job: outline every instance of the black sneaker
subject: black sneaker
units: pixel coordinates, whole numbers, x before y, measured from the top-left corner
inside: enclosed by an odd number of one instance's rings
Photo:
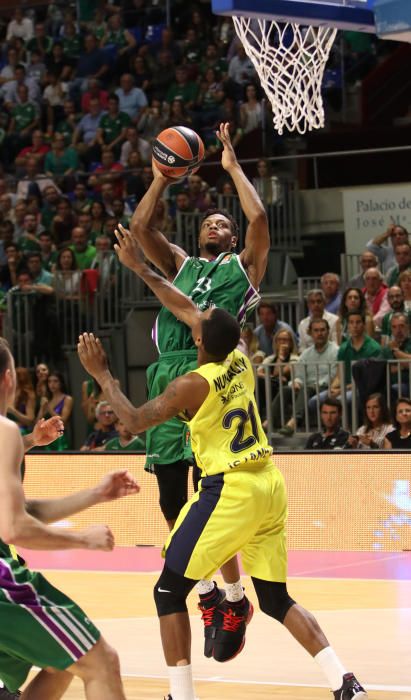
[[[7,690],[6,688],[0,688],[0,700],[18,700],[21,696],[21,692],[19,691],[12,692]]]
[[[240,603],[232,603],[226,600],[216,607],[215,613],[210,627],[213,646],[212,651],[212,655],[215,660],[221,662],[225,662],[230,660],[237,656],[243,649],[245,642],[246,627],[251,620],[254,612],[251,602],[245,597]]]
[[[343,677],[343,683],[342,687],[338,690],[334,692],[334,696],[335,700],[355,700],[366,699],[368,696],[365,690],[360,684],[352,673],[346,673]]]
[[[218,588],[215,583],[215,587],[210,594],[200,596],[200,600],[198,607],[202,614],[201,616],[204,624],[204,655],[208,658],[212,657],[214,644],[214,633],[213,620],[217,607],[222,604],[225,599],[226,595],[224,590]]]

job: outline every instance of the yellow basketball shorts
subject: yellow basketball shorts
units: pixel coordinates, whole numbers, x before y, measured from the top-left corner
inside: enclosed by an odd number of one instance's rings
[[[286,490],[282,474],[271,462],[254,471],[232,471],[202,478],[199,490],[182,509],[164,548],[165,563],[171,570],[193,580],[208,579],[227,561],[237,553],[241,553],[243,568],[247,574],[268,581],[285,582],[287,574],[286,532],[287,506]]]

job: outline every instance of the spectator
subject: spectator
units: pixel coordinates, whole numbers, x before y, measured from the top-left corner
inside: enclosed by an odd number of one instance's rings
[[[92,79],[88,81],[88,90],[82,94],[81,101],[81,110],[84,114],[90,111],[91,100],[94,99],[98,100],[101,111],[106,111],[108,107],[108,100],[109,94],[107,90],[102,89],[100,81],[96,79]]]
[[[168,89],[175,79],[175,72],[176,68],[174,63],[172,54],[168,50],[163,50],[158,52],[151,74],[152,82],[152,100],[153,98],[161,103],[165,100]]]
[[[99,201],[94,201],[91,207],[90,213],[92,218],[91,225],[91,233],[89,237],[91,241],[94,241],[97,235],[99,235],[103,232],[104,228],[105,221],[107,217],[107,213],[103,204]]]
[[[45,156],[51,148],[44,141],[42,130],[37,129],[32,132],[31,139],[32,141],[31,145],[20,150],[15,160],[16,167],[24,167],[27,158],[34,158],[39,168],[43,165]]]
[[[72,147],[65,147],[65,140],[63,134],[56,133],[54,138],[51,151],[46,154],[45,161],[45,169],[46,175],[55,179],[63,189],[67,188],[73,181],[73,177],[78,167],[78,158],[76,150]]]
[[[187,193],[190,199],[191,205],[195,211],[205,212],[213,206],[213,204],[209,189],[209,185],[196,173],[193,173],[187,177]]]
[[[9,47],[7,50],[7,62],[2,68],[0,72],[0,86],[1,86],[8,82],[15,80],[15,70],[18,64],[18,59],[17,52],[15,48]],[[0,96],[4,92],[0,91]]]
[[[87,451],[102,450],[107,442],[119,436],[118,435],[115,425],[117,419],[112,408],[108,402],[104,400],[98,403],[95,410],[96,419],[97,419],[99,427],[90,434],[81,448],[81,451]]]
[[[258,350],[258,340],[254,334],[252,326],[249,324],[247,324],[242,328],[240,337],[239,348],[250,360],[253,364],[255,361],[255,356]],[[258,363],[261,363],[261,354],[258,358]]]
[[[340,279],[339,275],[331,272],[323,274],[320,280],[322,290],[325,296],[325,310],[334,314],[338,314],[341,302]]]
[[[45,64],[47,72],[56,76],[61,82],[67,82],[71,79],[73,72],[73,62],[64,55],[62,43],[57,41],[53,43],[51,53],[45,56]]]
[[[10,243],[5,246],[6,263],[0,267],[0,280],[1,288],[6,291],[17,285],[17,273],[21,259],[21,253],[18,247],[15,243]]]
[[[48,379],[50,372],[48,365],[45,363],[37,363],[35,370],[35,384],[34,388],[35,396],[35,416],[37,416],[40,408],[40,402],[43,397],[48,397]]]
[[[347,317],[347,327],[349,339],[342,343],[338,351],[337,360],[344,362],[345,374],[344,372],[346,399],[348,404],[351,404],[352,394],[352,379],[351,368],[352,362],[362,359],[375,358],[382,358],[382,351],[380,345],[365,333],[366,325],[365,316],[355,311],[349,313]],[[340,396],[342,389],[339,375],[336,375],[332,382],[330,389],[331,395]],[[320,402],[323,397],[320,393]]]
[[[49,396],[43,397],[40,401],[40,408],[37,417],[37,421],[43,418],[47,419],[53,416],[59,416],[63,422],[65,427],[64,433],[48,446],[44,448],[47,451],[63,451],[69,449],[68,427],[73,408],[73,398],[67,392],[63,375],[59,372],[54,371],[49,374],[47,381]]]
[[[73,252],[75,257],[78,269],[81,270],[88,269],[96,255],[96,250],[95,246],[88,243],[87,234],[85,230],[78,226],[73,229],[71,239],[72,243],[69,247]]]
[[[30,55],[30,61],[26,69],[26,75],[28,80],[32,80],[36,82],[39,87],[42,88],[46,80],[46,66],[42,61],[42,57],[41,53],[36,50],[33,50]]]
[[[143,91],[146,96],[151,95],[152,89],[152,79],[145,60],[143,56],[136,55],[132,63],[133,67],[132,74],[134,80],[134,84]]]
[[[391,224],[384,233],[377,236],[366,244],[366,249],[375,254],[379,261],[383,272],[387,272],[395,263],[395,258],[394,251],[396,246],[401,243],[408,242],[408,231],[403,227],[395,224]]]
[[[0,221],[0,267],[7,264],[6,249],[9,244],[13,243],[14,227],[12,221],[5,219],[2,220],[4,221]],[[0,284],[1,287],[1,281]]]
[[[394,408],[395,421],[396,429],[386,435],[384,442],[384,449],[402,449],[411,450],[411,400],[407,398],[399,398]]]
[[[374,393],[369,396],[365,404],[365,417],[364,424],[357,431],[355,435],[350,436],[348,443],[355,449],[379,449],[383,448],[386,435],[394,429],[393,425],[391,424],[390,413],[385,401],[384,396],[380,393]]]
[[[396,312],[392,315],[391,322],[391,333],[392,339],[382,348],[382,357],[388,360],[395,360],[398,362],[390,364],[390,369],[391,391],[394,399],[398,398],[398,396],[409,395],[409,371],[411,359],[411,341],[408,314],[404,312]]]
[[[344,292],[342,297],[338,315],[338,319],[336,324],[337,340],[338,345],[347,340],[348,339],[347,326],[347,317],[350,312],[357,311],[366,317],[366,334],[373,338],[375,329],[372,316],[368,313],[364,294],[361,289],[353,287],[348,287]]]
[[[175,72],[175,78],[168,90],[166,96],[166,101],[171,105],[176,100],[181,101],[187,111],[194,108],[198,96],[199,90],[198,84],[188,78],[187,68],[182,65],[176,67]]]
[[[119,107],[120,111],[127,114],[133,124],[138,124],[140,118],[148,104],[146,95],[141,88],[135,87],[133,76],[129,73],[124,73],[120,79],[120,87],[116,89],[115,93],[119,99]]]
[[[291,330],[284,329],[276,332],[272,342],[272,354],[266,356],[257,371],[257,375],[259,391],[259,410],[262,417],[265,418],[266,410],[266,401],[265,380],[266,372],[264,369],[265,364],[269,366],[269,374],[271,386],[271,397],[274,398],[278,393],[280,385],[286,385],[290,378],[291,371],[290,364],[298,361],[298,353],[295,341],[294,335]]]
[[[26,42],[27,51],[31,53],[36,52],[44,59],[51,51],[53,46],[53,42],[52,37],[47,34],[45,24],[42,22],[36,22],[34,29],[34,36]]]
[[[47,76],[47,86],[43,93],[43,100],[46,113],[47,127],[47,133],[51,134],[54,132],[57,125],[64,117],[64,103],[67,97],[68,88],[67,83],[62,82],[57,76],[50,72]]]
[[[115,64],[114,68],[116,73],[121,73],[127,67],[129,56],[137,44],[135,37],[130,31],[122,26],[122,13],[115,13],[110,16],[107,23],[107,30],[100,43],[100,47],[111,47],[115,48]]]
[[[27,112],[27,104],[31,104],[37,113],[39,107],[40,95],[40,89],[37,81],[32,78],[27,77],[24,65],[18,64],[15,69],[15,73],[14,80],[3,85],[2,91],[6,108],[12,110],[17,106],[23,104]],[[27,95],[20,88],[25,87],[27,91]]]
[[[200,87],[196,102],[195,125],[201,129],[207,129],[214,128],[218,122],[220,114],[220,106],[224,99],[224,89],[222,83],[217,79],[215,70],[212,68],[208,68],[203,77],[200,83]]]
[[[111,150],[103,150],[101,158],[101,162],[94,170],[88,180],[88,186],[94,190],[94,192],[99,193],[102,191],[104,184],[110,184],[112,188],[113,196],[122,198],[123,194],[124,186],[123,171],[124,169],[121,163],[115,161],[114,155]]]
[[[411,267],[411,245],[407,242],[400,243],[395,246],[394,252],[396,264],[386,272],[386,278],[388,286],[392,286],[399,283],[398,281],[400,274]]]
[[[257,163],[257,177],[253,178],[253,184],[260,197],[266,206],[279,203],[282,196],[282,189],[279,177],[273,174],[270,161],[261,158]]]
[[[152,52],[155,56],[160,54],[163,50],[171,54],[174,62],[179,63],[181,56],[181,52],[179,42],[175,41],[173,29],[170,27],[164,27],[161,32],[160,41],[152,46]]]
[[[80,299],[80,290],[82,271],[78,269],[75,255],[71,248],[62,248],[57,255],[56,265],[54,275],[54,289],[57,296],[66,300],[77,301]]]
[[[92,97],[89,103],[89,112],[84,115],[78,123],[74,130],[72,140],[72,145],[76,148],[80,158],[84,161],[88,168],[93,161],[99,161],[101,156],[101,149],[98,140],[98,131],[101,119],[104,115],[98,98]]]
[[[153,98],[149,106],[141,117],[138,127],[141,135],[146,141],[150,142],[165,128],[167,121],[167,115],[162,102],[156,98]]]
[[[380,332],[383,317],[390,309],[387,297],[388,288],[383,279],[382,273],[376,268],[370,268],[364,273],[365,283],[364,294],[368,310],[372,316],[376,330]]]
[[[240,111],[239,115],[240,121],[240,126],[244,134],[247,134],[262,128],[263,118],[263,107],[260,100],[258,99],[256,86],[252,83],[249,83],[244,86],[245,99],[240,106]]]
[[[23,252],[26,253],[30,251],[40,251],[40,248],[37,236],[38,230],[38,226],[36,216],[32,214],[26,214],[24,218],[23,230],[18,240],[19,249]]]
[[[9,23],[7,27],[6,40],[8,42],[15,37],[21,38],[24,42],[28,42],[32,38],[34,33],[32,20],[28,17],[25,17],[21,7],[15,7],[13,18]]]
[[[99,384],[91,377],[90,378],[82,382],[81,392],[82,396],[81,406],[87,422],[88,428],[87,432],[89,434],[98,427],[98,423],[96,421],[96,407],[100,401],[104,400],[103,392]]]
[[[23,84],[19,84],[17,88],[17,93],[19,101],[11,110],[11,118],[7,134],[2,145],[3,155],[5,161],[6,167],[10,168],[14,161],[15,155],[24,147],[30,145],[32,138],[32,132],[38,127],[39,121],[39,112],[37,106],[30,100],[27,86]]]
[[[333,342],[337,342],[337,332],[336,325],[338,316],[325,310],[325,297],[324,292],[320,289],[313,289],[308,292],[306,297],[309,315],[300,321],[298,329],[299,339],[299,351],[301,352],[313,344],[313,341],[309,333],[310,320],[314,319],[326,319],[329,326],[329,337]]]
[[[77,100],[80,96],[80,92],[85,92],[88,88],[88,82],[90,79],[101,80],[107,75],[109,69],[107,57],[104,51],[98,48],[96,38],[91,34],[86,34],[84,41],[84,50],[79,57],[74,79],[71,83],[70,88],[70,95],[73,100]]]
[[[349,433],[341,427],[342,408],[341,403],[338,399],[331,397],[327,397],[322,403],[320,411],[321,420],[324,430],[313,434],[308,439],[305,448],[307,450],[326,450],[343,449],[348,446]]]
[[[391,320],[394,313],[404,311],[404,294],[399,286],[393,285],[387,292],[387,299],[390,305],[390,311],[386,313],[382,320],[381,329],[381,339],[382,345],[386,345],[391,338]]]
[[[26,257],[26,264],[33,280],[33,284],[37,287],[41,287],[47,289],[42,293],[52,293],[51,289],[53,281],[53,274],[42,267],[42,259],[41,252],[31,252]],[[38,288],[37,291],[41,291]]]
[[[216,43],[210,42],[206,47],[204,54],[200,63],[200,74],[204,76],[209,68],[213,69],[218,80],[224,80],[227,74],[228,65],[226,60],[220,56]]]
[[[152,156],[151,146],[149,142],[139,136],[137,129],[134,127],[128,127],[126,131],[126,139],[121,148],[120,162],[122,166],[127,167],[130,154],[133,151],[137,151],[140,157],[140,162],[146,164],[150,164]]]
[[[398,281],[401,290],[403,295],[404,303],[404,309],[407,313],[411,313],[411,270],[406,270],[400,274]]]
[[[52,268],[56,261],[57,256],[50,232],[42,231],[38,236],[39,248],[40,246],[41,264],[43,269],[51,273]]]
[[[67,245],[71,238],[71,234],[72,230],[76,224],[77,217],[75,215],[72,209],[71,204],[68,198],[62,197],[57,205],[57,215],[52,219],[51,230],[53,240],[57,248],[59,248],[64,245]]]
[[[16,367],[16,391],[13,405],[7,408],[7,417],[17,423],[22,434],[30,433],[34,425],[35,411],[35,394],[31,377],[29,370],[24,367]]]
[[[278,305],[272,302],[261,301],[257,311],[260,324],[254,329],[254,334],[257,339],[261,358],[272,354],[273,340],[276,333],[281,330],[287,330],[294,333],[291,327],[286,323],[278,319],[279,308]]]
[[[186,107],[181,99],[176,99],[171,102],[167,119],[165,125],[165,129],[174,126],[185,126],[192,129],[192,121],[191,117],[187,111]]]
[[[70,99],[66,99],[63,104],[63,118],[59,120],[55,128],[55,134],[63,134],[65,146],[70,146],[72,142],[74,131],[79,120],[74,101]]]
[[[369,250],[365,250],[359,257],[359,261],[361,272],[350,279],[347,283],[347,287],[363,289],[365,287],[365,283],[364,274],[366,270],[372,267],[377,267],[379,263],[377,256]]]
[[[89,214],[90,209],[93,202],[93,200],[88,196],[88,192],[86,186],[83,182],[77,182],[72,193],[69,194],[69,197],[73,211],[80,216],[82,213]],[[82,224],[78,221],[79,225]],[[90,220],[91,223],[91,217]]]
[[[104,443],[104,451],[119,451],[142,452],[145,448],[145,442],[137,435],[133,435],[124,424],[118,418],[115,423],[115,428],[118,434],[118,437],[113,438]]]
[[[292,378],[288,386],[283,389],[284,419],[284,424],[279,433],[285,436],[291,436],[304,419],[305,411],[305,394],[309,400],[308,405],[310,413],[314,412],[317,406],[317,394],[322,391],[326,395],[329,386],[336,374],[336,362],[338,351],[337,345],[329,340],[329,326],[326,319],[316,319],[312,318],[310,323],[309,330],[314,344],[303,351],[292,371]],[[274,427],[281,427],[281,398],[279,393],[272,403],[272,414]],[[292,415],[293,399],[293,393],[295,402],[295,416]]]
[[[115,94],[110,94],[108,101],[108,112],[104,115],[101,118],[97,134],[97,141],[102,149],[108,149],[113,151],[115,157],[120,157],[121,146],[126,137],[126,132],[127,128],[131,122],[130,117],[126,113],[119,111],[119,97]]]
[[[55,187],[52,179],[44,175],[43,172],[39,166],[37,159],[30,156],[25,159],[24,169],[25,173],[18,183],[16,195],[19,200],[27,200],[28,197],[33,196],[40,196],[43,191],[50,187]]]
[[[236,51],[236,55],[231,58],[228,68],[228,77],[231,81],[230,88],[230,96],[238,100],[242,99],[242,93],[247,83],[249,83],[254,80],[256,76],[253,64],[248,57],[242,44],[239,44]]]
[[[83,46],[83,41],[82,36],[77,29],[76,25],[71,18],[66,18],[62,30],[62,37],[63,53],[68,60],[72,61],[74,66],[78,62],[81,57]]]

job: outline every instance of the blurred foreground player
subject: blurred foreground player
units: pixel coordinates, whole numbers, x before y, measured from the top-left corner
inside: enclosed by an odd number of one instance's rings
[[[97,504],[138,492],[139,488],[133,478],[125,470],[107,474],[97,486],[59,499],[25,500],[21,479],[21,467],[25,448],[52,443],[64,427],[58,416],[41,422],[27,438],[24,446],[17,425],[4,417],[8,406],[13,403],[16,383],[14,362],[6,341],[0,338],[0,441],[2,452],[0,469],[0,678],[11,692],[15,693],[25,680],[34,665],[41,669],[21,695],[21,700],[57,700],[63,696],[73,677],[78,676],[84,682],[85,696],[88,700],[125,700],[117,654],[106,642],[92,623],[75,603],[54,587],[39,573],[30,571],[16,554],[13,545],[42,550],[85,549],[111,551],[114,545],[113,535],[107,525],[98,525],[78,531],[46,525]],[[7,691],[3,690],[3,696],[7,699]]]
[[[178,319],[189,326],[198,352],[198,368],[172,381],[162,395],[138,408],[133,407],[113,381],[101,342],[88,333],[80,336],[78,350],[83,366],[98,382],[120,419],[136,433],[176,416],[188,421],[195,456],[202,473],[200,489],[183,508],[166,543],[164,568],[154,588],[154,597],[159,617],[162,642],[170,680],[170,700],[195,700],[191,664],[191,636],[186,597],[199,579],[210,577],[237,552],[241,552],[244,569],[252,578],[261,610],[282,623],[319,664],[325,674],[337,700],[366,699],[367,694],[352,674],[346,672],[313,616],[290,598],[286,587],[287,558],[285,536],[287,501],[283,477],[271,460],[272,450],[263,431],[254,396],[254,374],[248,358],[236,349],[240,335],[239,323],[224,310],[214,308],[200,313],[194,302],[143,263],[129,234],[124,234],[116,248],[120,258],[124,254],[134,255],[136,272]],[[244,599],[238,603],[226,603],[220,607],[220,621],[214,620],[213,642],[216,647],[242,649],[249,610]]]

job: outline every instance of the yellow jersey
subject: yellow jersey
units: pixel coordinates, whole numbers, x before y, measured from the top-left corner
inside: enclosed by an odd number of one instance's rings
[[[255,384],[253,370],[249,360],[241,351],[235,349],[224,361],[205,364],[194,370],[208,382],[210,389],[209,394],[193,418],[188,421],[192,446],[198,465],[204,477],[233,470],[255,470],[266,465],[273,451],[263,430],[254,395]]]

